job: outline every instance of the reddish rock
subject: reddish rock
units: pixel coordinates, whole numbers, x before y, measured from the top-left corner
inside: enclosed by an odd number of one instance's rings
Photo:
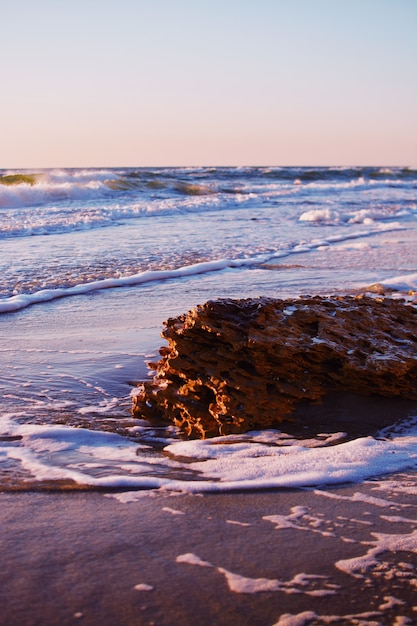
[[[190,436],[205,437],[275,427],[284,420],[307,419],[309,406],[325,404],[335,393],[362,398],[400,398],[417,402],[417,310],[413,307],[398,299],[359,297],[309,297],[287,300],[270,299],[226,300],[210,301],[177,318],[168,320],[162,333],[169,345],[160,349],[161,361],[149,365],[157,372],[152,382],[144,382],[134,400],[133,415],[149,419],[162,418],[180,427]]]

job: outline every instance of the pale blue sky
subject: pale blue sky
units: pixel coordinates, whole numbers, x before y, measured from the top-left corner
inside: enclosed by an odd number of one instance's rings
[[[1,37],[0,168],[146,165],[417,165],[417,0],[44,0],[0,0]]]

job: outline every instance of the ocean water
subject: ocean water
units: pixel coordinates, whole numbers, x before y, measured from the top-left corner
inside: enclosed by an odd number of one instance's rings
[[[154,360],[163,341],[159,336],[164,321],[210,299],[222,297],[295,297],[308,294],[352,294],[374,289],[376,283],[391,297],[417,301],[417,171],[404,168],[255,168],[74,169],[31,171],[0,171],[0,395],[0,489],[86,488],[155,489],[199,492],[280,487],[307,487],[360,481],[382,475],[413,470],[417,465],[417,414],[374,437],[346,441],[343,433],[319,433],[300,440],[275,430],[200,442],[186,440],[172,427],[157,427],[131,417],[130,410],[136,382],[150,375],[145,362]]]

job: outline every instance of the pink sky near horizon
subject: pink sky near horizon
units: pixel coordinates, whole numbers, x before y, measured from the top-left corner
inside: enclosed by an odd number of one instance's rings
[[[417,3],[413,0],[294,0],[290,3],[283,0],[214,0],[205,4],[188,0],[144,2],[140,0],[63,0],[58,3],[48,0],[16,0],[1,7],[3,30],[0,51],[3,60],[0,129],[0,168],[127,166],[273,165],[417,165]]]

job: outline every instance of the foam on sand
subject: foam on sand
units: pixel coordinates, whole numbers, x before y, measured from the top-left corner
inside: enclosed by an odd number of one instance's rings
[[[417,417],[406,423],[401,432],[379,439],[368,437],[335,444],[332,436],[328,435],[329,443],[320,438],[320,447],[316,447],[317,441],[292,440],[291,444],[279,431],[271,431],[203,440],[177,441],[164,446],[162,453],[150,447],[145,435],[142,443],[111,433],[56,425],[20,424],[11,417],[3,417],[0,447],[0,457],[19,462],[32,481],[65,480],[91,487],[159,489],[195,493],[286,487],[306,487],[362,481],[369,478],[417,467]],[[296,509],[291,523],[297,524],[306,512]],[[172,470],[183,473],[184,479],[172,478]]]
[[[326,624],[339,623],[343,620],[344,623],[355,624],[359,626],[379,626],[380,622],[370,621],[374,618],[381,616],[381,612],[370,611],[365,613],[344,615],[321,615],[311,611],[303,611],[302,613],[294,614],[285,613],[279,619],[273,626],[308,626],[313,623]],[[400,623],[396,622],[394,626],[400,626]],[[410,622],[403,622],[404,626]]]
[[[193,469],[197,470],[209,479],[218,481],[210,484],[214,490],[242,488],[300,487],[347,482],[357,482],[371,477],[415,467],[417,462],[417,431],[415,423],[409,432],[393,438],[384,440],[367,437],[327,447],[313,448],[305,447],[302,441],[290,446],[268,446],[247,441],[243,438],[233,441],[233,436],[199,441],[178,442],[167,446],[166,451],[174,457],[197,458],[201,460],[192,464]]]
[[[395,553],[401,551],[408,551],[417,554],[417,530],[414,530],[408,534],[394,534],[372,533],[375,538],[373,542],[374,546],[367,550],[365,554],[348,559],[337,561],[335,564],[338,569],[357,578],[366,578],[366,574],[370,569],[380,565],[379,559],[375,558],[385,552]],[[415,524],[415,520],[411,523]]]
[[[253,594],[265,592],[273,592],[280,591],[288,594],[301,593],[312,596],[316,596],[331,595],[335,594],[335,589],[325,583],[323,588],[319,589],[311,589],[310,586],[318,580],[327,578],[322,576],[308,575],[303,573],[295,575],[291,580],[283,582],[277,579],[257,578],[250,578],[230,571],[224,568],[215,566],[209,562],[204,560],[192,553],[189,553],[180,555],[176,558],[176,562],[208,568],[213,568],[225,577],[227,583],[230,591],[240,594]]]
[[[144,583],[140,583],[134,586],[134,588],[135,590],[140,591],[153,591],[154,589],[154,587],[148,584]]]

